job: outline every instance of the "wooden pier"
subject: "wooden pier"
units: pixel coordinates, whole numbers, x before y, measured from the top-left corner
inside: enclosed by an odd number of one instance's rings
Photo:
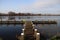
[[[57,22],[55,21],[33,21],[32,20],[33,24],[57,24]],[[24,24],[24,21],[0,21],[0,24]]]
[[[37,29],[33,28],[35,27],[32,21],[26,21],[24,24],[24,29],[22,29],[23,33],[22,32],[20,37],[19,35],[18,38],[20,40],[40,40],[40,33],[37,32]]]

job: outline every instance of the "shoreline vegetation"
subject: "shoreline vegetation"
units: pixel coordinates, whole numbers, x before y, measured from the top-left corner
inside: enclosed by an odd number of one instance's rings
[[[60,14],[46,14],[38,13],[40,14],[36,13],[37,14],[31,13],[17,13],[13,12],[9,12],[7,13],[0,13],[0,16],[60,16]]]

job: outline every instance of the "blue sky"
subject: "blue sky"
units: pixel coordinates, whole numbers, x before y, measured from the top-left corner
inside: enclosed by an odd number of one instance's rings
[[[33,13],[42,13],[42,14],[46,13],[44,14],[48,13],[55,14],[59,14],[60,12],[60,0],[0,0],[0,12],[5,13],[6,13],[10,11],[17,12],[18,13],[19,12],[28,13],[26,12]]]

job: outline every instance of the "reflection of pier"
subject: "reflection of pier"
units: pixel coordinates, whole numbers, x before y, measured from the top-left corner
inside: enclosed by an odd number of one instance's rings
[[[26,21],[24,25],[24,29],[22,29],[23,33],[22,32],[20,37],[17,38],[20,40],[40,40],[40,33],[37,32],[37,29],[34,29],[34,24],[30,21]]]

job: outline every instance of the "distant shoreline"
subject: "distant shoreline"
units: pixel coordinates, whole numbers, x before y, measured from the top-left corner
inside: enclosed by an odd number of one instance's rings
[[[42,13],[39,14],[35,13],[37,14],[29,13],[18,13],[12,12],[8,12],[8,14],[2,13],[0,13],[0,16],[60,16],[60,14],[40,14]]]

